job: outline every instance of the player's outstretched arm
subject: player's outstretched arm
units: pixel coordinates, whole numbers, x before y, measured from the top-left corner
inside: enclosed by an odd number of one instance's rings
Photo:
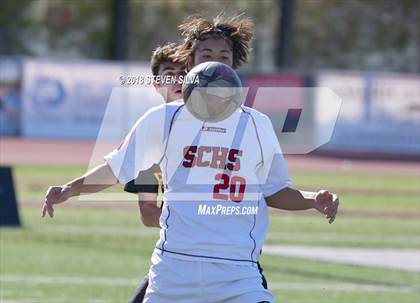
[[[159,220],[162,210],[157,205],[157,194],[151,193],[139,193],[139,213],[142,223],[147,227],[156,227],[160,228]]]
[[[270,196],[264,198],[268,206],[279,209],[292,211],[303,210],[314,208],[324,215],[328,219],[330,224],[334,222],[338,210],[339,202],[338,196],[325,190],[321,190],[318,192],[307,192],[294,189],[287,187]]]
[[[95,193],[101,191],[118,183],[118,182],[111,169],[106,163],[103,164],[98,166],[82,176],[61,186],[52,186],[48,188],[41,212],[41,216],[44,217],[47,212],[50,217],[53,217],[54,211],[53,205],[67,201],[70,197],[78,196],[83,193]]]

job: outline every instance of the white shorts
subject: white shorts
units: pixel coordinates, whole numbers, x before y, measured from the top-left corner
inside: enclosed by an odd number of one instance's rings
[[[220,303],[224,302],[233,303],[250,303],[264,302],[274,303],[274,296],[262,286],[262,278],[260,272],[256,266],[219,263],[183,260],[177,259],[160,254],[154,253],[152,257],[152,265],[149,272],[149,285],[146,292],[144,303],[170,303],[178,302],[187,303]]]

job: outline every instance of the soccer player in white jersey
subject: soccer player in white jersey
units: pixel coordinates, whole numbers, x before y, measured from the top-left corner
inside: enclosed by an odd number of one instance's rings
[[[249,19],[243,18],[226,18],[219,16],[213,19],[195,18],[180,25],[179,28],[184,39],[183,43],[178,47],[168,47],[158,48],[152,57],[151,67],[154,74],[159,74],[160,71],[165,72],[168,66],[173,68],[176,63],[175,70],[179,72],[179,64],[185,65],[186,60],[188,63],[187,69],[193,68],[194,66],[203,62],[212,61],[224,63],[235,68],[248,61],[248,47],[253,34],[252,24]],[[146,226],[159,227],[159,219],[162,209],[156,206],[156,202],[157,184],[150,185],[150,178],[144,177],[139,180],[129,182],[124,188],[127,191],[135,193],[139,192],[139,200],[141,219]],[[142,302],[142,296],[145,292],[148,281],[146,277],[143,282],[137,289],[129,303]],[[261,279],[260,284],[267,289],[267,283],[260,264],[257,264],[261,274]],[[173,97],[177,96],[182,97],[177,86],[173,91],[178,94],[172,94]],[[156,164],[146,172],[152,171],[156,174]],[[143,180],[149,180],[148,185],[143,185]],[[163,96],[167,102],[171,102],[175,99],[167,99]],[[196,34],[194,36],[190,35],[192,31]],[[141,177],[146,174],[141,173]],[[214,30],[216,27],[218,31]]]
[[[315,193],[306,193],[290,188],[290,181],[280,148],[270,121],[265,115],[243,106],[226,119],[210,125],[205,125],[191,114],[181,102],[173,102],[151,110],[138,121],[120,148],[107,156],[105,163],[79,178],[64,185],[49,188],[42,211],[43,215],[53,215],[53,205],[65,201],[70,197],[83,193],[98,192],[118,182],[126,183],[136,177],[139,171],[147,169],[155,163],[159,163],[164,172],[166,190],[164,209],[160,219],[161,235],[152,258],[152,265],[149,277],[151,283],[144,302],[274,302],[272,295],[260,285],[261,278],[256,265],[267,228],[267,205],[282,209],[295,210],[314,208],[324,214],[332,221],[336,215],[338,199],[326,191]],[[259,210],[255,213],[241,213],[242,210],[257,205]],[[239,183],[239,191],[231,190],[230,183]],[[240,191],[244,180],[249,186],[247,191]],[[97,185],[86,184],[86,178],[96,181]],[[252,191],[253,185],[257,185],[261,192]],[[223,175],[226,166],[232,173]],[[206,190],[201,191],[201,185],[206,185]],[[210,185],[213,192],[207,191]],[[255,193],[260,194],[256,200]]]

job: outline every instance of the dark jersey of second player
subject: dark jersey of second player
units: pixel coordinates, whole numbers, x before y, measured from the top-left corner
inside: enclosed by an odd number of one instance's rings
[[[152,167],[145,171],[141,171],[136,179],[129,182],[124,186],[124,191],[131,193],[139,193],[139,192],[159,194],[159,187],[162,194],[163,192],[163,185],[161,179],[161,172],[159,166],[155,164]]]

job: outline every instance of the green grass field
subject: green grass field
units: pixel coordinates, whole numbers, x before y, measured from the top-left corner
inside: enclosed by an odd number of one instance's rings
[[[137,284],[147,272],[151,253],[158,236],[158,230],[143,227],[138,221],[136,208],[82,208],[63,206],[57,208],[54,219],[40,219],[39,208],[23,203],[20,213],[24,228],[0,228],[0,302],[127,302]],[[330,188],[340,193],[342,214],[333,225],[329,225],[321,216],[312,212],[298,213],[274,212],[270,214],[270,230],[267,240],[268,244],[284,244],[371,248],[420,248],[420,224],[418,218],[411,216],[400,217],[385,215],[389,213],[418,214],[420,210],[419,191],[420,186],[418,177],[410,176],[316,173],[294,172],[293,177],[295,187],[306,189]],[[420,274],[377,268],[337,264],[263,254],[261,261],[271,289],[279,302],[310,303],[386,303],[420,303]],[[64,183],[84,172],[82,167],[21,166],[15,168],[14,173],[19,199],[25,201],[41,202],[47,185]],[[381,216],[372,216],[377,212],[386,212]]]

